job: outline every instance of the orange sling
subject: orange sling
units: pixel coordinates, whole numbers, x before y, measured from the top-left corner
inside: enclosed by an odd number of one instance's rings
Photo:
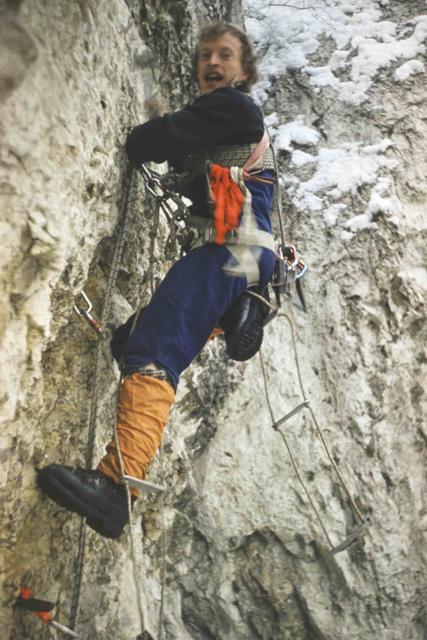
[[[230,177],[230,169],[216,164],[211,164],[209,169],[210,173],[210,181],[212,196],[215,205],[214,214],[214,223],[216,231],[215,243],[220,244],[224,244],[226,233],[238,227],[240,215],[245,200],[245,196],[237,183]]]

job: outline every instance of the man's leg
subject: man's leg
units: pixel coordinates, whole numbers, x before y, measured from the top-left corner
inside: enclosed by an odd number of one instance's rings
[[[245,279],[230,278],[223,273],[222,266],[229,257],[227,249],[214,245],[193,252],[177,263],[168,273],[148,306],[144,309],[127,341],[123,357],[124,381],[120,390],[117,420],[118,438],[126,475],[143,479],[161,441],[163,431],[174,396],[174,389],[170,381],[177,385],[180,375],[204,346],[223,309],[227,307],[239,296],[246,286]],[[97,468],[115,481],[119,481],[121,475],[114,438],[107,446],[107,453]],[[150,375],[150,368],[154,369]]]
[[[175,391],[170,383],[143,372],[137,372],[124,377],[120,387],[117,411],[117,436],[125,474],[139,479],[143,479],[161,443],[164,428],[168,420],[169,411],[175,396]],[[98,470],[118,483],[121,482],[122,473],[114,437],[107,447],[107,453],[98,465]],[[131,489],[133,495],[138,496],[137,490]],[[151,368],[147,367],[148,373]]]
[[[181,374],[203,347],[218,319],[246,287],[246,278],[231,278],[225,275],[222,266],[229,257],[228,249],[215,245],[207,245],[187,255],[172,267],[142,315],[127,343],[124,356],[124,380],[120,389],[117,426],[119,443],[126,474],[142,479],[157,450],[174,396],[174,390]],[[128,519],[124,487],[120,484],[121,475],[114,439],[107,447],[107,453],[96,470],[87,471],[62,465],[50,465],[39,472],[39,485],[46,494],[62,506],[87,518],[88,525],[106,537],[118,538]],[[148,374],[147,367],[151,364],[163,371],[167,380],[160,380]]]

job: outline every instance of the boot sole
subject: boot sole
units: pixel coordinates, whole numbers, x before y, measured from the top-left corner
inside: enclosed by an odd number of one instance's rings
[[[126,523],[121,526],[116,523],[105,509],[96,508],[91,503],[89,512],[88,504],[76,494],[76,489],[71,485],[69,485],[53,475],[49,475],[46,479],[39,471],[38,476],[38,483],[43,492],[50,498],[60,506],[85,518],[87,525],[93,529],[102,536],[113,539],[119,538]]]

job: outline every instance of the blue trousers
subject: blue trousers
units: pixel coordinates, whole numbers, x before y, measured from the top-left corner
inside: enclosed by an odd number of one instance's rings
[[[190,364],[204,346],[213,328],[235,300],[244,292],[247,286],[246,277],[238,277],[227,275],[222,268],[231,257],[225,245],[207,244],[192,251],[173,265],[139,318],[134,330],[127,340],[123,356],[123,371],[125,375],[133,373],[149,363],[154,362],[167,372],[175,388],[178,384],[180,375]],[[262,288],[268,283],[274,270],[275,254],[271,251],[263,249],[259,261]]]

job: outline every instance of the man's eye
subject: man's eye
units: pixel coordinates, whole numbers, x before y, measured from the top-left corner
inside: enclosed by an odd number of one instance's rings
[[[224,59],[230,59],[232,56],[232,54],[227,52],[223,52],[221,56]]]
[[[201,59],[204,60],[208,60],[210,57],[210,52],[205,51],[200,54]]]

